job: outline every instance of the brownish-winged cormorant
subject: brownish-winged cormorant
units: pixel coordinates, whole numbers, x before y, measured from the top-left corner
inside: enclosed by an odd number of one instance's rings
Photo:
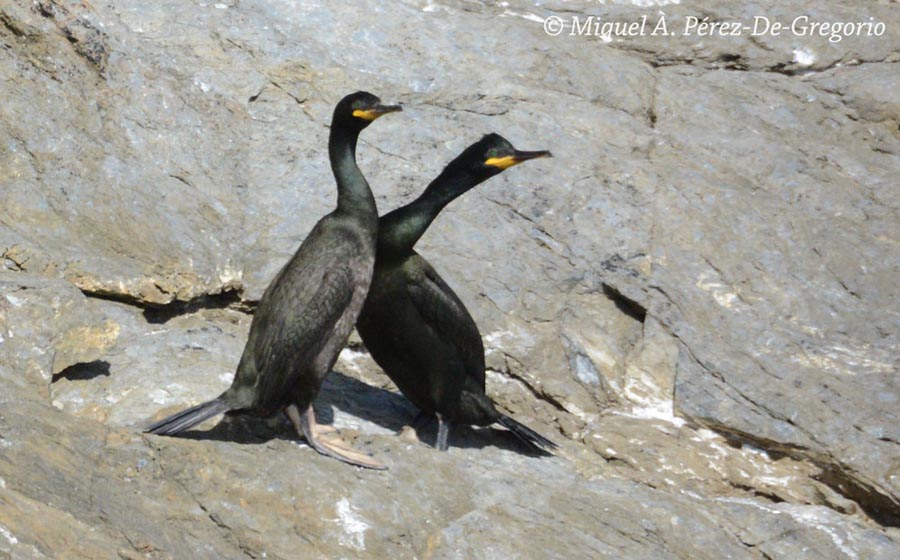
[[[355,160],[358,134],[376,119],[401,107],[383,105],[375,95],[358,91],[342,99],[334,110],[328,146],[329,155],[338,190],[337,208],[318,222],[293,256],[267,288],[254,314],[248,339],[231,387],[215,399],[180,412],[149,426],[147,432],[165,435],[177,434],[223,412],[269,415],[284,410],[301,436],[318,452],[354,465],[371,468],[386,468],[365,454],[357,451],[341,441],[320,437],[312,405],[324,379],[333,366],[355,322],[370,284],[374,264],[378,217],[373,195]]]
[[[357,323],[357,329],[371,355],[410,401],[424,414],[436,414],[439,422],[437,448],[446,451],[449,423],[486,426],[498,421],[531,446],[546,451],[556,448],[556,444],[497,410],[485,393],[485,363],[483,343],[477,326],[461,301],[430,264],[412,248],[448,202],[509,167],[530,159],[552,155],[546,151],[525,152],[516,150],[507,140],[496,134],[489,134],[468,148],[448,165],[415,201],[380,217],[376,263],[371,287]]]

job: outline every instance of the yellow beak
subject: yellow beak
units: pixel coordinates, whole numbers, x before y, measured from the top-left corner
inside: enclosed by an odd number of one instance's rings
[[[392,112],[402,111],[402,107],[398,105],[379,105],[369,109],[357,109],[352,112],[353,116],[359,118],[369,121],[373,121],[383,115]]]
[[[489,166],[493,166],[503,170],[528,160],[543,157],[553,157],[550,151],[517,151],[510,155],[499,157],[488,158],[484,163]]]

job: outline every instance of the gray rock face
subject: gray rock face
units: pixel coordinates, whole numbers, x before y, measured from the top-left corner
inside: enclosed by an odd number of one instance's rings
[[[900,357],[900,194],[895,185],[900,172],[900,16],[891,4],[790,6],[772,2],[721,5],[705,1],[647,7],[589,2],[374,2],[361,6],[315,2],[0,2],[0,557],[97,558],[895,558],[900,556]],[[365,130],[358,157],[383,212],[409,201],[458,152],[485,132],[498,131],[522,149],[551,149],[556,157],[511,169],[448,206],[418,246],[465,301],[482,330],[488,355],[488,391],[502,409],[563,444],[558,458],[531,457],[500,428],[459,430],[445,454],[394,435],[416,413],[352,338],[317,402],[317,415],[391,467],[386,473],[361,472],[302,447],[282,420],[226,419],[181,439],[142,435],[147,421],[214,396],[229,384],[246,338],[254,302],[336,196],[325,151],[331,106],[344,94],[359,88],[405,104],[403,114]],[[750,22],[759,15],[788,23],[802,13],[814,21],[884,21],[881,36],[685,36],[688,18]],[[662,12],[672,35],[608,37],[545,33],[541,21],[549,16],[619,22],[657,21]]]

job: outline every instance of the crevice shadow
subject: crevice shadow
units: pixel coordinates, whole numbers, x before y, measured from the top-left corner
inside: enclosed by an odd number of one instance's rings
[[[103,360],[94,360],[96,361],[79,363],[72,365],[64,369],[60,372],[52,376],[51,382],[54,383],[62,379],[67,379],[71,381],[80,381],[89,380],[101,376],[110,377],[110,363]]]
[[[196,312],[203,309],[224,309],[231,308],[247,310],[248,306],[242,299],[242,290],[227,290],[217,294],[208,294],[199,296],[187,301],[175,301],[165,305],[149,306],[145,307],[143,313],[144,319],[151,324],[163,324],[178,316]]]

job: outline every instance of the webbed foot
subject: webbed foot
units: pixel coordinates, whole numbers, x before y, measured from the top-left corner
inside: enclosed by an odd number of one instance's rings
[[[429,413],[421,410],[413,419],[409,425],[403,426],[398,434],[400,438],[420,444],[421,440],[418,435],[418,431],[429,421],[432,415]]]
[[[322,454],[346,463],[364,468],[379,470],[384,470],[388,468],[363,452],[356,450],[340,439],[324,438],[320,434],[327,431],[336,431],[334,427],[316,424],[312,404],[301,413],[296,405],[292,404],[285,408],[286,414],[293,424],[298,434],[305,439],[313,449]]]

